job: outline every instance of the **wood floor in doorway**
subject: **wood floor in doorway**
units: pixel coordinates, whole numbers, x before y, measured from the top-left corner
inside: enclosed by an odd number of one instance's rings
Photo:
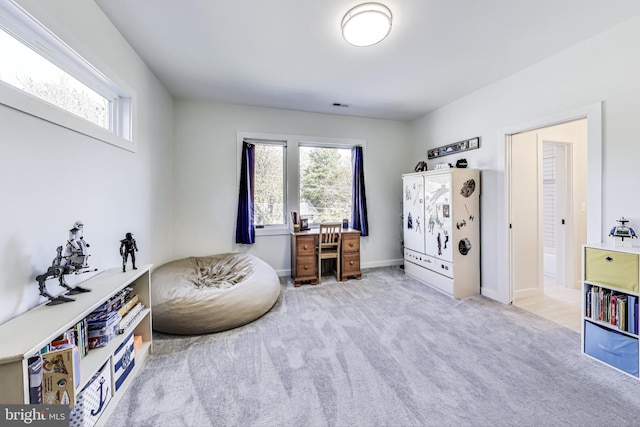
[[[522,298],[515,301],[514,305],[564,326],[579,333],[581,332],[581,292],[577,289],[571,289],[556,285],[546,285],[544,289],[544,295],[540,295]]]

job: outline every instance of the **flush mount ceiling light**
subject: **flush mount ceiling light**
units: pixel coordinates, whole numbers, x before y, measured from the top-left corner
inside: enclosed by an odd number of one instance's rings
[[[353,8],[347,12],[342,21],[342,35],[347,42],[353,45],[361,47],[373,45],[383,40],[390,33],[392,22],[392,15],[390,10],[382,4],[378,3],[363,3]]]

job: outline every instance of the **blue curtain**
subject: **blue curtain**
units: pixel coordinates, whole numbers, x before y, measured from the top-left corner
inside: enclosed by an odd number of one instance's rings
[[[254,210],[254,193],[255,149],[254,145],[243,141],[239,193],[237,214],[236,237],[236,243],[249,244],[255,243]]]
[[[363,162],[363,152],[362,147],[358,146],[352,147],[352,173],[353,177],[352,194],[352,202],[351,223],[353,229],[357,229],[361,231],[361,236],[368,236],[368,223],[366,202],[365,184]]]

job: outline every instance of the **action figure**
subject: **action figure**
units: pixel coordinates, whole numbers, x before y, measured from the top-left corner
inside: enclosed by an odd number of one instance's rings
[[[135,239],[133,239],[132,233],[126,233],[125,238],[121,240],[120,250],[120,254],[123,260],[122,271],[125,272],[126,270],[126,264],[130,253],[131,256],[132,264],[134,270],[138,269],[135,264],[135,252],[138,250]]]
[[[635,230],[626,224],[630,221],[622,216],[621,218],[615,221],[618,222],[618,225],[613,227],[610,231],[609,236],[613,236],[616,240],[616,246],[631,246],[630,239],[637,237]],[[629,239],[625,243],[625,238]]]
[[[54,305],[66,302],[74,301],[74,299],[63,296],[62,295],[55,297],[47,292],[45,283],[47,279],[56,278],[60,281],[58,285],[68,290],[67,295],[74,295],[79,293],[90,292],[90,289],[84,288],[80,286],[72,287],[67,284],[64,278],[65,275],[74,274],[82,274],[98,270],[96,269],[90,269],[87,264],[87,260],[89,256],[86,248],[90,246],[83,240],[83,223],[80,221],[76,221],[69,233],[69,237],[63,254],[63,246],[57,246],[57,254],[47,272],[35,277],[38,282],[40,294],[50,300],[46,305]]]
[[[84,268],[87,267],[88,252],[87,249],[90,245],[84,241],[83,230],[84,225],[82,221],[76,221],[73,226],[69,231],[69,238],[67,242],[63,256],[67,260],[67,264],[71,265],[72,264],[80,268]]]

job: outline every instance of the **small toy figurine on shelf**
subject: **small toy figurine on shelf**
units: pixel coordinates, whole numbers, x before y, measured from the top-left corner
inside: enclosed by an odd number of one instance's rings
[[[83,230],[84,225],[82,221],[76,221],[73,226],[69,231],[69,238],[67,242],[63,256],[67,260],[67,264],[71,264],[80,268],[88,267],[87,262],[89,256],[87,249],[90,245],[84,241]]]
[[[135,252],[138,250],[135,239],[133,237],[132,233],[126,233],[125,238],[120,241],[120,254],[122,257],[123,262],[122,267],[122,271],[125,272],[126,270],[126,264],[128,260],[129,255],[131,255],[132,267],[135,271],[137,268],[135,264]]]
[[[83,228],[84,224],[80,221],[76,221],[70,230],[69,237],[63,252],[63,246],[57,246],[57,253],[46,273],[36,276],[39,286],[39,294],[51,300],[46,305],[54,305],[75,300],[61,295],[56,297],[52,295],[47,291],[45,283],[47,279],[57,278],[60,286],[68,290],[67,295],[73,295],[90,291],[91,290],[80,286],[71,287],[66,282],[64,276],[71,274],[82,274],[98,270],[96,269],[90,269],[87,263],[89,255],[87,251],[88,244],[83,240]]]
[[[609,236],[613,236],[615,240],[615,246],[631,247],[631,238],[637,238],[636,231],[635,233],[634,229],[626,225],[630,221],[622,216],[621,218],[616,221],[619,225],[613,227],[610,231]]]

